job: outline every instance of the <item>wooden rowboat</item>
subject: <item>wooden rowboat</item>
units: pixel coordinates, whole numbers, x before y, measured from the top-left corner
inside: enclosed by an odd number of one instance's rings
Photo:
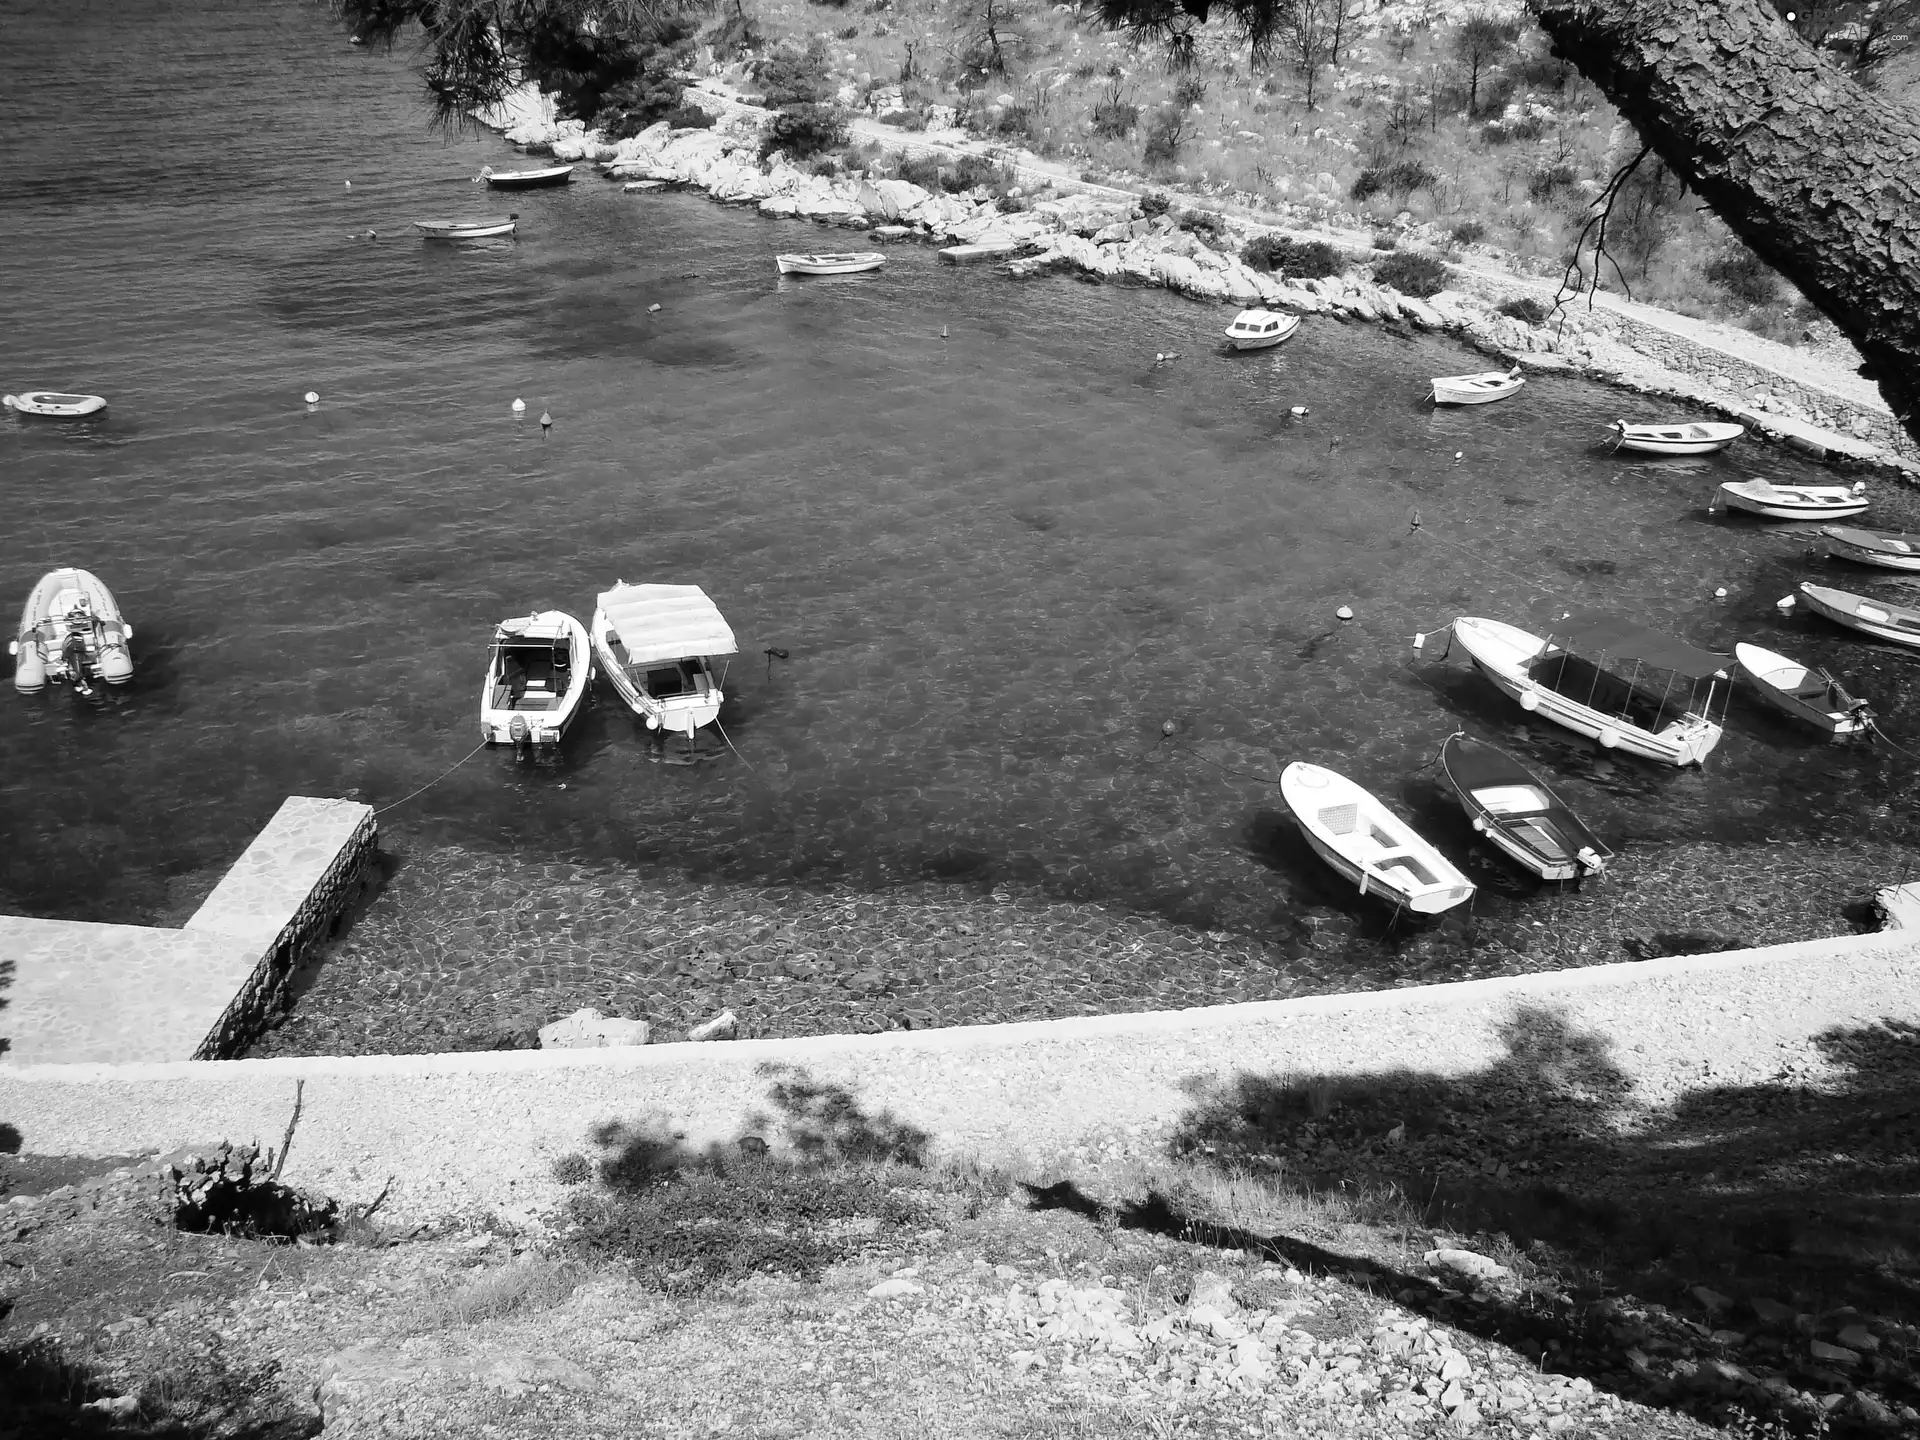
[[[1616,433],[1616,448],[1659,455],[1695,455],[1721,450],[1745,434],[1745,427],[1731,422],[1675,422],[1663,424],[1629,424],[1623,418],[1606,427]]]
[[[1726,506],[1769,518],[1782,520],[1837,518],[1862,513],[1870,504],[1862,481],[1852,486],[1777,486],[1764,479],[1751,480],[1722,482],[1717,493]]]
[[[819,254],[780,254],[775,257],[780,274],[829,275],[860,273],[878,269],[885,265],[886,257],[878,252],[848,252]]]
[[[425,219],[412,222],[422,233],[424,238],[449,241],[481,239],[515,234],[517,214],[501,217],[479,217],[464,220],[446,219]]]
[[[1418,913],[1435,914],[1465,902],[1476,889],[1441,853],[1361,786],[1329,770],[1303,762],[1293,762],[1281,776],[1281,793],[1311,848],[1337,872],[1358,886],[1361,895],[1374,894]]]
[[[1489,403],[1510,396],[1526,383],[1517,364],[1509,371],[1437,377],[1432,378],[1432,400],[1439,405],[1473,405]]]
[[[1734,651],[1740,670],[1751,680],[1762,698],[1785,713],[1838,737],[1870,730],[1873,719],[1867,703],[1851,695],[1825,669],[1812,669],[1789,658],[1755,645],[1738,643]]]
[[[1828,554],[1864,564],[1900,571],[1920,571],[1920,536],[1911,536],[1903,532],[1876,531],[1851,527],[1823,526],[1822,533],[1826,538]]]
[[[1527,869],[1547,880],[1568,880],[1602,872],[1611,853],[1536,775],[1500,750],[1456,732],[1441,748],[1441,770],[1478,832]]]
[[[574,165],[564,165],[516,171],[495,172],[490,166],[484,167],[477,178],[484,180],[490,188],[516,190],[553,187],[569,183]]]
[[[1810,609],[1838,623],[1899,644],[1920,648],[1920,610],[1888,603],[1840,590],[1804,583],[1798,589],[1797,596]]]

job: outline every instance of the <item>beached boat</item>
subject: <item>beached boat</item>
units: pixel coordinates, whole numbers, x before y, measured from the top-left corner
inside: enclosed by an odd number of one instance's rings
[[[82,568],[66,567],[48,573],[37,583],[27,598],[16,635],[8,646],[15,659],[15,687],[23,693],[37,693],[50,681],[66,681],[85,694],[94,678],[116,685],[126,683],[134,673],[130,645],[134,628],[125,621],[111,592],[98,578]]]
[[[479,217],[465,220],[447,219],[425,219],[412,222],[425,238],[440,240],[472,240],[515,234],[517,215],[500,217]]]
[[[1850,527],[1824,526],[1821,533],[1826,537],[1828,554],[1864,564],[1900,571],[1920,571],[1920,537],[1901,532],[1876,531]]]
[[[1678,456],[1704,454],[1723,449],[1745,434],[1745,426],[1730,422],[1676,422],[1661,424],[1630,424],[1622,418],[1606,427],[1615,434],[1615,448],[1659,455]]]
[[[532,169],[496,172],[489,166],[484,166],[478,177],[492,189],[519,190],[553,187],[568,184],[575,166],[569,164]]]
[[[1270,347],[1285,341],[1300,327],[1300,316],[1255,308],[1241,311],[1223,333],[1234,350],[1250,350]]]
[[[1366,790],[1339,774],[1305,762],[1293,762],[1282,772],[1281,793],[1310,847],[1364,895],[1373,894],[1418,913],[1434,915],[1468,900],[1476,888],[1440,852]]]
[[[1814,669],[1779,654],[1745,642],[1735,645],[1735,657],[1741,672],[1749,677],[1762,699],[1789,715],[1839,737],[1870,730],[1873,718],[1867,702],[1851,695],[1824,669]]]
[[[494,629],[480,703],[483,738],[490,743],[512,743],[516,749],[557,745],[582,708],[592,678],[593,664],[587,628],[566,612],[546,611],[502,622]]]
[[[1724,728],[1711,717],[1717,697],[1723,719],[1730,682],[1726,656],[1703,650],[1604,611],[1580,610],[1562,617],[1545,638],[1497,620],[1460,616],[1450,628],[1481,671],[1525,710],[1596,740],[1600,746],[1676,765],[1700,764],[1719,742]]]
[[[1723,482],[1719,487],[1719,495],[1726,506],[1772,519],[1797,520],[1840,518],[1860,513],[1869,507],[1864,481],[1851,486],[1777,486],[1762,477],[1750,480]]]
[[[79,418],[95,414],[105,409],[107,404],[104,398],[94,395],[46,391],[27,391],[19,394],[8,394],[0,398],[0,403],[22,415],[46,418]]]
[[[879,269],[886,264],[886,257],[878,252],[848,252],[842,253],[801,254],[793,253],[776,255],[776,261],[780,274],[831,275],[858,273]]]
[[[1449,737],[1440,753],[1442,772],[1477,831],[1527,869],[1547,880],[1568,880],[1602,872],[1612,852],[1531,771],[1494,746],[1470,739],[1462,732]]]
[[[1832,588],[1803,583],[1796,592],[1811,610],[1845,626],[1907,646],[1920,647],[1920,610],[1892,604]]]
[[[1526,383],[1517,364],[1509,371],[1437,377],[1432,378],[1432,401],[1442,405],[1472,405],[1488,403],[1510,396]]]
[[[600,595],[590,628],[594,659],[626,704],[646,721],[648,729],[688,734],[715,720],[725,696],[710,660],[738,653],[734,634],[713,602],[698,585],[628,584],[624,580]]]

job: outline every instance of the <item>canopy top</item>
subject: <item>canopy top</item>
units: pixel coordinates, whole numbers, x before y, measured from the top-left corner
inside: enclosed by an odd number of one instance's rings
[[[1596,660],[1603,655],[1617,661],[1635,661],[1693,679],[1720,676],[1731,659],[1727,655],[1703,649],[1611,612],[1579,607],[1550,624],[1547,635],[1552,644]]]
[[[620,582],[598,597],[598,603],[630,665],[643,666],[674,659],[734,654],[739,650],[734,634],[711,599],[697,585],[631,584]]]

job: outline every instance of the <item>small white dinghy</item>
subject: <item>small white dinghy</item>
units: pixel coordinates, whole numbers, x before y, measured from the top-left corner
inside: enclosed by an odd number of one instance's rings
[[[92,678],[116,685],[126,683],[134,673],[130,645],[134,628],[124,620],[109,589],[92,573],[71,566],[47,573],[34,587],[26,602],[15,639],[8,645],[16,664],[15,685],[21,693],[38,693],[50,680],[71,683],[80,693],[90,693]]]
[[[1734,653],[1740,669],[1753,683],[1761,697],[1781,711],[1838,737],[1870,731],[1873,719],[1868,703],[1853,696],[1826,670],[1813,668],[1762,647],[1743,642],[1735,644]]]
[[[101,396],[47,391],[27,391],[19,394],[8,394],[0,398],[0,403],[22,415],[46,418],[79,418],[95,414],[105,409],[108,402]]]
[[[1860,563],[1900,571],[1920,571],[1920,537],[1902,532],[1875,531],[1851,527],[1824,526],[1821,533],[1826,537],[1828,554]]]
[[[1432,400],[1439,405],[1472,405],[1489,403],[1510,396],[1526,383],[1520,366],[1516,365],[1508,371],[1437,377],[1432,378]]]
[[[556,746],[580,711],[592,677],[593,665],[587,628],[566,612],[547,611],[501,622],[493,632],[480,704],[483,739],[489,743],[538,748]]]
[[[1864,512],[1870,504],[1863,481],[1851,486],[1777,486],[1760,477],[1752,480],[1723,482],[1719,487],[1719,497],[1726,506],[1768,518],[1791,520],[1840,518]]]
[[[878,252],[847,252],[814,254],[780,254],[775,257],[780,274],[831,275],[858,273],[878,269],[885,265],[886,257]]]
[[[483,180],[492,189],[529,189],[553,187],[569,183],[574,165],[563,165],[524,170],[496,172],[489,166],[484,166],[476,179]]]
[[[446,219],[425,219],[412,222],[425,238],[439,240],[472,240],[515,234],[517,215],[481,217],[466,220]]]
[[[1673,456],[1697,455],[1721,450],[1745,434],[1745,426],[1730,422],[1675,422],[1660,424],[1630,424],[1623,419],[1608,425],[1608,430],[1615,433],[1615,448],[1651,454]]]
[[[1287,765],[1281,777],[1281,792],[1309,845],[1337,872],[1358,885],[1361,895],[1374,894],[1419,913],[1436,914],[1470,899],[1476,887],[1433,846],[1362,787],[1336,773],[1302,761]]]
[[[1879,601],[1853,593],[1802,582],[1797,593],[1811,610],[1845,626],[1900,644],[1920,648],[1920,610]],[[1791,607],[1792,596],[1778,603],[1783,610]]]
[[[1255,308],[1241,311],[1223,333],[1234,350],[1250,350],[1270,347],[1285,341],[1300,327],[1300,316]]]
[[[710,659],[738,653],[736,638],[715,604],[698,585],[630,584],[622,581],[600,595],[590,628],[594,659],[629,708],[644,719],[648,729],[688,735],[716,719],[725,696]]]

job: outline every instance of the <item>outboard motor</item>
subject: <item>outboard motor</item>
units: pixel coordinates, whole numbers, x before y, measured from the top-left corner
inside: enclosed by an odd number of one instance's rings
[[[43,651],[37,640],[30,638],[23,642],[17,640],[9,647],[14,651],[16,658],[15,686],[18,691],[24,694],[37,693],[45,688],[47,681],[47,671]]]
[[[523,758],[529,742],[530,735],[528,723],[523,716],[515,714],[510,722],[509,731],[510,737],[515,748],[516,758]]]

